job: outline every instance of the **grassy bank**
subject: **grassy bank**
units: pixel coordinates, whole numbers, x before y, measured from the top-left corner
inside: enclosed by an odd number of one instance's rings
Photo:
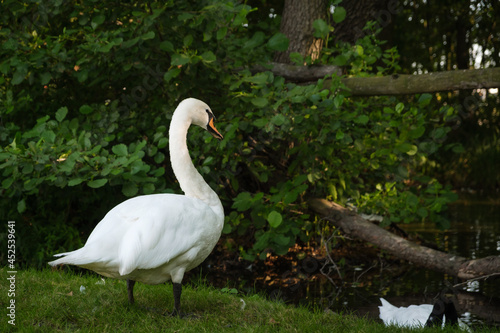
[[[128,304],[125,281],[103,279],[91,274],[77,274],[65,271],[37,270],[18,271],[15,278],[15,297],[10,297],[7,268],[2,268],[1,298],[2,317],[0,325],[0,332],[17,331],[22,332],[39,331],[43,332],[66,331],[97,332],[150,332],[154,331],[179,332],[400,332],[409,330],[397,328],[386,328],[380,323],[345,314],[340,315],[329,311],[313,311],[303,308],[298,308],[267,300],[259,295],[244,296],[202,285],[184,287],[182,297],[182,308],[184,312],[192,313],[191,317],[181,319],[163,315],[164,309],[173,309],[172,289],[170,284],[155,286],[136,284],[135,291],[136,304],[132,306]],[[15,299],[15,328],[7,322],[11,319],[6,316],[11,299]],[[436,328],[427,332],[442,332]],[[82,286],[86,287],[84,291],[80,291]]]

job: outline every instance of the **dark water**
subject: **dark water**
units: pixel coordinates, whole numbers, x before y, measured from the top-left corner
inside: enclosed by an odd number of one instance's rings
[[[383,268],[377,267],[378,272],[368,272],[366,267],[359,267],[360,274],[365,271],[367,276],[363,284],[350,286],[339,295],[334,294],[339,290],[326,286],[329,284],[310,286],[314,290],[310,295],[309,302],[325,306],[337,311],[347,310],[372,318],[378,318],[380,301],[380,296],[397,306],[407,306],[413,304],[433,304],[433,299],[445,286],[445,280],[453,285],[461,282],[444,274],[401,263],[405,266],[399,274],[394,275],[393,270],[385,273]],[[500,255],[500,199],[476,198],[468,197],[448,207],[451,218],[451,229],[444,231],[437,229],[434,224],[426,223],[411,224],[402,226],[405,231],[418,234],[424,240],[433,243],[446,252],[473,259],[494,255]],[[455,302],[461,319],[472,327],[482,324],[500,326],[500,278],[483,281],[475,281],[468,283],[456,297]],[[319,295],[313,295],[319,291]]]

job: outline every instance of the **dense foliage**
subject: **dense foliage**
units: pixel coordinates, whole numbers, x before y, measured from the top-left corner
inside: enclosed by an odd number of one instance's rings
[[[431,107],[431,95],[424,94],[404,103],[395,98],[351,98],[336,76],[327,90],[322,79],[311,85],[292,84],[269,72],[251,73],[251,65],[268,63],[274,52],[287,49],[288,39],[278,31],[278,18],[272,18],[248,25],[248,18],[255,9],[235,1],[176,2],[172,1],[118,3],[84,0],[70,3],[33,1],[28,4],[15,1],[2,2],[0,35],[2,40],[0,68],[0,159],[2,220],[17,220],[18,257],[22,262],[40,265],[56,251],[80,247],[94,226],[113,205],[131,196],[162,192],[180,192],[169,165],[167,132],[172,111],[181,99],[191,96],[207,101],[217,117],[217,126],[225,138],[220,144],[201,130],[192,129],[189,138],[190,149],[196,165],[206,180],[220,195],[226,210],[225,238],[227,249],[238,251],[245,259],[264,258],[269,251],[283,255],[295,242],[317,240],[322,225],[307,211],[307,198],[318,196],[357,206],[361,212],[383,214],[385,223],[430,219],[446,228],[447,223],[442,214],[454,195],[437,181],[423,173],[438,150],[460,151],[460,146],[455,144],[442,145],[443,139],[450,130],[445,124],[456,117],[455,109],[446,106],[438,109]],[[347,73],[364,76],[390,73],[398,69],[396,49],[383,50],[372,25],[369,32],[354,45],[340,44],[327,46],[320,62],[345,66]],[[319,21],[314,24],[318,35],[328,38],[332,31],[326,22]],[[311,61],[292,55],[298,63]],[[342,20],[342,12],[334,19]]]
[[[405,73],[416,73],[463,69],[496,67],[500,66],[500,31],[498,27],[500,12],[500,2],[492,0],[477,0],[457,1],[443,0],[438,2],[415,0],[402,3],[397,14],[392,16],[392,44],[396,46],[401,54],[400,65]],[[441,154],[436,161],[436,170],[443,174],[438,177],[451,183],[457,188],[466,188],[493,193],[500,187],[500,174],[497,169],[500,164],[500,114],[498,110],[500,99],[498,92],[492,93],[486,89],[481,90],[438,93],[436,98],[431,102],[436,109],[444,105],[453,106],[458,116],[451,125],[452,129],[448,134],[445,142],[462,142],[464,150],[458,155]]]

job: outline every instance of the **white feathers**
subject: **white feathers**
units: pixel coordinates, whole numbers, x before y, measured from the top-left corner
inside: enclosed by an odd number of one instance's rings
[[[171,122],[169,134],[169,147],[173,170],[185,195],[167,194],[158,194],[141,196],[129,199],[111,209],[91,233],[84,247],[75,251],[55,255],[60,258],[49,263],[54,266],[60,264],[72,264],[93,270],[105,276],[122,279],[129,279],[150,284],[158,284],[170,280],[180,283],[185,272],[199,265],[210,253],[220,237],[224,218],[222,205],[217,195],[206,183],[194,167],[190,158],[186,143],[187,130],[192,123],[205,128],[210,127],[212,134],[218,138],[222,138],[213,125],[213,116],[207,104],[195,99],[188,99],[181,102],[175,111]]]
[[[436,313],[436,310],[440,310],[439,312],[442,316],[442,322],[438,321],[437,323],[441,323],[441,326],[458,324],[458,329],[470,332],[470,328],[457,317],[455,306],[444,306],[442,302],[438,302],[434,305],[429,304],[413,305],[406,307],[397,307],[391,304],[383,298],[379,298],[382,304],[379,308],[379,316],[386,326],[395,325],[395,326],[413,328],[423,328],[431,320],[431,313]]]
[[[385,325],[394,325],[406,327],[424,327],[433,309],[433,305],[429,304],[417,305],[411,305],[408,307],[397,307],[391,304],[383,298],[379,298],[383,306],[379,306],[380,316]]]

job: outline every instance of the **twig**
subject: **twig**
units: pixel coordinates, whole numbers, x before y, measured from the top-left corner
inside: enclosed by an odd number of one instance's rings
[[[464,282],[457,284],[453,285],[452,288],[456,288],[461,286],[464,285],[468,284],[470,282],[481,280],[485,280],[491,277],[498,276],[500,276],[500,273],[494,273],[490,274],[476,278],[471,279],[467,280]]]

